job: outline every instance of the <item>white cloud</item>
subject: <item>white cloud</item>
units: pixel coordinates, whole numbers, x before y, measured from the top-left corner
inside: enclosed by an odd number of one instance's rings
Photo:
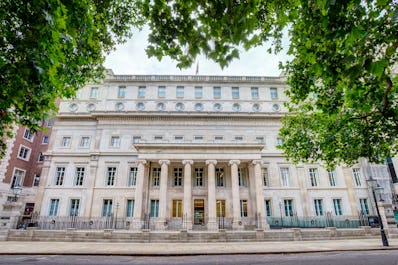
[[[176,67],[176,62],[165,56],[160,62],[155,58],[148,58],[145,51],[147,44],[147,30],[142,31],[134,33],[132,38],[124,44],[117,46],[116,50],[106,57],[105,67],[113,70],[115,74],[195,74],[196,70],[196,64],[188,69],[180,69]],[[236,59],[231,62],[229,66],[223,69],[217,64],[201,56],[197,60],[199,63],[199,74],[204,75],[249,75],[278,76],[281,72],[278,68],[279,61],[286,61],[288,57],[283,53],[276,55],[267,53],[267,47],[262,46],[250,50],[246,52],[242,51],[240,55],[240,59]]]

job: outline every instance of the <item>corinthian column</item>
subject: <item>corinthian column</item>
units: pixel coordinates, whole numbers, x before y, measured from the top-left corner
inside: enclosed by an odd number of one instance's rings
[[[269,225],[267,224],[265,210],[263,193],[263,183],[262,179],[261,170],[262,161],[260,160],[253,160],[252,163],[254,166],[254,180],[255,184],[256,206],[256,210],[257,216],[258,228],[265,229],[269,229]]]
[[[171,162],[168,160],[159,160],[159,164],[161,165],[160,184],[159,193],[159,226],[162,227],[162,226],[166,220],[167,210],[167,190],[168,170],[168,166]]]
[[[191,203],[192,199],[192,176],[191,165],[193,164],[193,160],[183,160],[182,162],[184,166],[184,195],[183,210],[186,220],[185,219],[186,225],[186,229],[191,231],[192,227],[192,207]]]
[[[137,163],[137,170],[136,183],[135,192],[134,211],[133,224],[132,228],[136,230],[140,230],[142,227],[142,212],[143,196],[144,180],[145,170],[146,160],[138,160]]]
[[[231,166],[231,174],[232,190],[231,188],[232,193],[232,197],[233,215],[233,224],[232,222],[233,229],[240,229],[241,227],[240,205],[239,183],[238,170],[238,166],[241,162],[238,160],[230,160],[229,163]]]
[[[217,230],[218,228],[216,218],[216,197],[215,192],[216,194],[215,185],[215,166],[218,162],[215,160],[207,160],[206,163],[208,166],[208,218],[207,229],[210,230]]]

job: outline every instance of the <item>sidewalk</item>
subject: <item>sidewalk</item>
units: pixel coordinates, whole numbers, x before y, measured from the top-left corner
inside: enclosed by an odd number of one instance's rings
[[[32,254],[43,255],[126,255],[145,255],[149,256],[162,255],[204,255],[227,254],[267,254],[290,253],[324,252],[337,251],[351,251],[384,250],[389,249],[394,250],[398,250],[398,239],[389,239],[390,247],[383,247],[380,239],[360,239],[356,240],[313,241],[255,242],[231,242],[209,243],[109,243],[87,242],[48,242],[4,241],[0,242],[0,255]]]

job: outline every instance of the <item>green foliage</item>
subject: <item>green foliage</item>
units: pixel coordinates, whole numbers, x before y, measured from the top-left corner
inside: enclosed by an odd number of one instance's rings
[[[143,23],[136,7],[141,3],[133,1],[113,0],[92,1],[84,0],[75,1],[49,0],[34,0],[30,1],[16,0],[2,0],[0,4],[0,138],[0,158],[4,153],[6,148],[5,141],[6,137],[10,137],[13,126],[20,124],[28,127],[35,131],[40,129],[40,122],[56,111],[55,98],[69,98],[75,96],[75,91],[89,81],[102,76],[104,70],[102,65],[105,53],[109,52],[116,44],[124,41],[130,34],[131,25],[139,26]]]

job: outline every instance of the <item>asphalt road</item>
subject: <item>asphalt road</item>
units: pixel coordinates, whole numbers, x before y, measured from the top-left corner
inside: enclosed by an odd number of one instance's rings
[[[388,251],[378,251],[334,252],[314,253],[267,255],[231,255],[169,256],[148,257],[132,256],[86,256],[50,255],[46,256],[42,255],[6,255],[0,256],[0,265],[10,265],[76,265],[80,264],[89,265],[123,265],[127,264],[142,265],[212,265],[220,264],[233,265],[257,265],[264,264],[293,265],[380,265],[398,265],[398,251],[392,250]]]

